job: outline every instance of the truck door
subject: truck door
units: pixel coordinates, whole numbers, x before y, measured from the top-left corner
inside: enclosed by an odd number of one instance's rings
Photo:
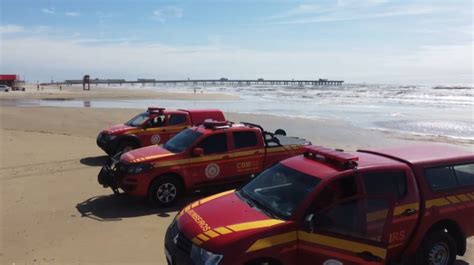
[[[387,223],[391,222],[393,211],[392,201],[384,197],[369,197],[362,194],[353,175],[340,180],[324,189],[318,194],[312,208],[298,232],[298,264],[309,265],[315,264],[330,265],[359,265],[363,264],[378,265],[385,264],[387,249]],[[308,230],[308,222],[310,225]]]
[[[419,209],[419,194],[412,171],[407,168],[401,167],[382,170],[361,170],[361,175],[364,192],[367,196],[388,196],[392,198],[394,202],[394,206],[393,221],[387,226],[388,236],[388,242],[390,251],[387,254],[387,258],[399,255],[414,231],[418,217]]]
[[[232,152],[230,154],[232,158],[232,163],[228,165],[233,169],[233,173],[231,177],[247,177],[250,175],[258,173],[263,170],[264,151],[263,142],[258,142],[258,137],[255,130],[251,130],[249,131],[238,131],[232,132],[233,146]]]
[[[170,114],[165,116],[164,114],[157,115],[151,118],[147,122],[147,127],[139,133],[139,137],[143,145],[146,146],[156,144],[163,144],[175,135],[185,128],[187,128],[187,115],[185,114],[175,113],[177,114]]]
[[[164,130],[162,134],[162,141],[160,142],[164,143],[183,130],[188,127],[189,122],[188,120],[189,118],[187,114],[177,113],[173,113],[175,114],[170,114],[167,116],[166,123],[166,127],[163,128]]]
[[[149,119],[143,124],[144,128],[139,132],[136,133],[140,140],[142,144],[142,146],[146,146],[156,144],[160,144],[164,143],[162,140],[162,136],[165,124],[165,118],[166,118],[164,114],[161,114],[154,116]]]
[[[196,158],[198,163],[193,163],[186,167],[186,169],[191,176],[196,176],[193,182],[197,184],[203,184],[210,181],[221,181],[230,175],[229,164],[231,158],[229,152],[227,132],[222,132],[210,135],[203,139],[201,141],[195,148],[202,148],[204,152],[203,156]]]

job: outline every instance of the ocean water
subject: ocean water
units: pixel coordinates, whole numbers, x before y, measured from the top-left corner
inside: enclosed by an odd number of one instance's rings
[[[195,88],[198,93],[225,93],[239,96],[240,100],[212,101],[172,100],[94,100],[86,102],[75,100],[62,101],[56,100],[24,101],[23,104],[31,104],[48,106],[114,108],[145,108],[149,106],[157,106],[169,108],[219,108],[227,112],[250,113],[325,120],[336,120],[349,123],[355,126],[371,129],[402,132],[404,133],[446,137],[470,140],[474,140],[474,88],[470,86],[437,86],[353,84],[347,84],[342,86],[267,86],[260,85],[240,86],[190,86],[176,85],[142,86],[129,87],[129,89],[143,88],[153,90],[172,92],[193,92]]]

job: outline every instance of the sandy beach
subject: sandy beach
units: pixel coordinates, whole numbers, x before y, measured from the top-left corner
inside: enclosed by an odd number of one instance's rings
[[[0,212],[0,264],[165,264],[163,245],[164,232],[181,205],[196,198],[191,197],[171,209],[152,209],[141,201],[125,196],[113,196],[110,189],[103,189],[95,180],[106,155],[94,144],[97,133],[107,126],[123,122],[142,110],[128,109],[65,108],[55,107],[20,107],[4,104],[0,109]],[[289,135],[304,137],[315,144],[350,150],[361,148],[432,141],[455,144],[463,148],[473,150],[473,142],[454,142],[448,139],[419,137],[369,130],[362,131],[342,122],[310,120],[262,115],[226,113],[229,120],[255,122],[272,131],[283,127]],[[210,100],[235,99],[235,96],[225,94],[159,93],[142,90],[112,90],[88,91],[66,88],[59,92],[55,86],[38,92],[33,85],[26,93],[18,92],[1,93],[0,100],[23,99],[68,98],[81,99],[90,98],[129,99],[144,98]],[[470,238],[467,255],[457,261],[457,265],[474,264],[474,240]]]

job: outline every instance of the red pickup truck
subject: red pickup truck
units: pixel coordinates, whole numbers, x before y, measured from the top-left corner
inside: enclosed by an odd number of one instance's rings
[[[349,153],[315,146],[307,147],[303,155],[287,159],[268,169],[236,191],[229,191],[199,200],[184,208],[169,227],[165,237],[165,253],[169,264],[270,265],[298,264],[305,265],[321,264],[325,265],[386,264],[453,265],[457,256],[466,253],[466,238],[474,235],[474,153],[446,146],[432,145],[420,145],[376,150],[361,150]]]
[[[163,108],[159,108],[149,107],[147,111],[140,114],[123,124],[114,125],[107,129],[100,132],[97,138],[97,145],[109,155],[127,151],[141,147],[158,144],[163,144],[179,132],[186,128],[201,124],[207,119],[221,121],[225,121],[224,115],[222,111],[213,109],[193,110],[170,110]]]
[[[287,137],[285,132],[279,128],[276,135],[265,131],[260,126],[247,123],[241,123],[237,124],[225,121],[205,121],[202,125],[186,129],[178,134],[161,146],[155,145],[130,151],[118,156],[113,157],[104,165],[99,174],[98,181],[105,187],[111,187],[116,194],[119,188],[129,194],[141,197],[147,197],[152,204],[160,206],[172,205],[184,192],[211,187],[236,184],[248,180],[249,176],[260,172],[279,161],[302,153],[302,146],[311,144],[305,140],[294,137]]]

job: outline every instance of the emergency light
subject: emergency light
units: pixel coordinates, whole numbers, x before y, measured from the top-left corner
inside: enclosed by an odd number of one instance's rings
[[[153,107],[149,107],[148,110],[149,113],[162,113],[165,109],[166,108]]]
[[[345,168],[356,168],[359,157],[355,155],[332,149],[320,146],[304,146],[304,156],[307,158],[314,159],[319,161],[323,161],[337,166],[341,166]]]

